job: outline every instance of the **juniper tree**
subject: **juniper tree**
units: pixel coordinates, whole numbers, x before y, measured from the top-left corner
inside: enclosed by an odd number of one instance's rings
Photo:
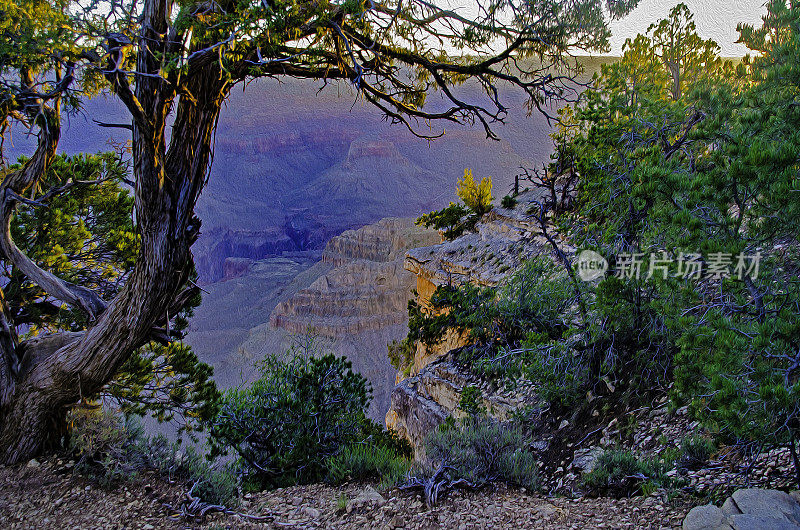
[[[94,155],[58,156],[52,161],[40,183],[41,187],[59,192],[41,195],[35,200],[21,200],[11,225],[12,238],[28,256],[65,280],[91,288],[106,298],[114,297],[133,269],[140,240],[133,223],[133,197],[126,187],[129,183],[127,166],[122,157],[123,151]],[[99,395],[83,395],[85,399],[114,400],[125,413],[150,414],[162,421],[175,421],[180,429],[198,430],[212,416],[218,392],[211,378],[214,369],[200,361],[188,346],[179,341],[166,343],[150,342],[136,350],[107,385],[100,389]],[[85,313],[54,298],[23,274],[9,261],[0,259],[0,267],[9,319],[26,344],[17,351],[22,371],[32,361],[27,345],[37,344],[42,337],[59,332],[73,333],[83,331],[89,324]],[[192,309],[201,302],[198,294],[173,320],[169,335],[178,338],[187,325]]]

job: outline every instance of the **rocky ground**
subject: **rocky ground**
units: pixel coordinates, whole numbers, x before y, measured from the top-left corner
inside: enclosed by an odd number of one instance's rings
[[[628,499],[548,497],[519,490],[502,487],[474,492],[454,492],[432,509],[427,509],[415,493],[392,490],[379,493],[369,484],[349,484],[339,487],[323,485],[298,486],[245,496],[237,509],[241,513],[263,518],[259,521],[233,514],[212,514],[201,521],[176,517],[166,505],[178,506],[184,497],[184,487],[179,484],[169,484],[158,477],[146,475],[105,490],[86,478],[73,475],[68,463],[54,460],[13,467],[0,467],[0,527],[11,529],[54,529],[77,528],[85,529],[224,528],[407,528],[411,529],[444,528],[678,528],[692,505],[685,498],[667,500],[663,493]]]

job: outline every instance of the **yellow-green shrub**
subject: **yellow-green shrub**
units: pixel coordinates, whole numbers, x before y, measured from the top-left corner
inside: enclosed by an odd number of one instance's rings
[[[476,183],[473,177],[471,170],[465,169],[463,177],[458,180],[456,193],[468,208],[479,215],[486,213],[492,209],[492,181],[491,177],[485,177],[481,179],[480,183]]]

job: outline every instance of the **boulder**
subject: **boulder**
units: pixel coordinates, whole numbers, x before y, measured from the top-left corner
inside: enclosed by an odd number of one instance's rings
[[[682,526],[683,530],[723,530],[732,529],[731,525],[727,523],[726,518],[721,509],[713,505],[706,505],[693,508],[687,515],[683,522]]]
[[[734,530],[798,530],[799,526],[789,521],[785,518],[776,516],[745,514],[732,515],[728,520]]]
[[[781,514],[793,523],[800,526],[800,504],[788,494],[782,491],[751,488],[737,490],[732,496],[740,511],[744,514],[761,515],[771,517],[775,517]]]
[[[783,491],[752,488],[738,490],[723,503],[722,508],[711,505],[698,506],[692,509],[683,521],[683,530],[800,530],[800,504],[797,493],[788,494]]]
[[[732,515],[737,515],[742,513],[735,501],[732,497],[729,497],[722,505],[721,509],[726,518]]]

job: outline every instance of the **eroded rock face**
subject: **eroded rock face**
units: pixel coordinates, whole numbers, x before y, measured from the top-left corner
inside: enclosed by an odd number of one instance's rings
[[[270,318],[271,324],[294,333],[303,333],[310,327],[320,334],[331,337],[336,337],[343,334],[352,334],[402,323],[406,320],[406,305],[413,286],[413,278],[396,262],[381,263],[364,260],[360,260],[340,265],[316,281],[312,285],[276,307]]]
[[[416,277],[417,300],[423,311],[432,312],[430,297],[440,285],[471,283],[483,286],[497,286],[522,266],[526,260],[538,255],[548,254],[550,248],[545,238],[540,235],[538,224],[525,213],[530,202],[541,199],[537,192],[524,192],[517,197],[517,207],[512,209],[496,208],[484,216],[476,226],[477,232],[465,234],[454,240],[411,250],[406,253],[405,268]],[[469,332],[447,329],[439,342],[432,345],[417,342],[412,366],[397,374],[397,385],[392,393],[390,408],[386,418],[387,427],[394,429],[411,442],[419,457],[425,436],[449,416],[458,417],[464,413],[459,409],[462,391],[469,386],[480,388],[484,407],[489,415],[499,420],[505,420],[511,411],[535,402],[536,398],[529,386],[506,393],[459,367],[455,361],[458,349],[469,344]]]
[[[456,284],[469,282],[478,285],[493,286],[503,281],[526,260],[543,252],[549,252],[546,239],[540,235],[538,223],[527,215],[526,210],[530,201],[542,199],[539,192],[527,191],[517,197],[517,207],[510,209],[497,207],[482,217],[475,232],[467,233],[454,240],[427,247],[413,249],[407,253],[405,267],[417,276],[419,283],[420,302],[425,303],[438,285],[451,283]]]
[[[332,270],[275,308],[270,317],[271,325],[301,334],[311,327],[319,334],[331,337],[353,334],[405,323],[407,319],[406,307],[414,286],[414,276],[403,268],[402,257],[407,249],[420,244],[428,244],[439,239],[437,232],[416,227],[410,219],[389,218],[356,230],[349,230],[329,241],[322,255],[323,262],[335,266]]]
[[[424,310],[432,311],[429,302],[431,296],[439,286],[450,284],[458,285],[467,282],[483,286],[496,286],[518,269],[527,259],[550,251],[546,239],[539,234],[538,224],[524,212],[530,200],[540,200],[539,193],[530,191],[518,195],[516,208],[508,209],[497,207],[484,216],[478,224],[476,232],[465,234],[454,240],[411,250],[406,254],[405,268],[416,276],[416,290],[418,294],[418,302]],[[449,329],[440,342],[434,345],[417,344],[412,375],[419,373],[422,369],[451,350],[467,344],[468,334]]]
[[[225,258],[223,265],[223,279],[225,280],[239,277],[248,273],[251,269],[255,262],[254,260],[247,258],[235,257]]]
[[[388,218],[356,230],[348,230],[330,240],[325,248],[320,265],[329,269],[309,285],[276,306],[270,315],[269,325],[272,330],[285,330],[292,334],[304,335],[310,331],[331,341],[330,349],[338,355],[346,355],[353,363],[353,368],[369,380],[373,388],[373,399],[368,415],[377,420],[383,420],[389,405],[389,395],[394,386],[395,372],[388,359],[387,344],[404,336],[407,332],[407,304],[415,284],[414,275],[403,269],[403,257],[407,249],[421,245],[429,245],[441,239],[438,232],[417,227],[411,219]]]
[[[406,252],[417,247],[435,244],[442,240],[436,231],[422,228],[415,225],[411,219],[401,218],[385,218],[373,224],[365,226],[356,230],[348,230],[330,240],[326,246],[323,255],[323,261],[338,266],[344,263],[359,259],[378,262],[389,262],[403,259]]]
[[[512,412],[536,402],[536,396],[531,387],[523,383],[513,390],[508,390],[497,388],[471,373],[455,361],[459,350],[453,350],[429,364],[416,375],[404,379],[396,386],[391,395],[390,407],[386,417],[386,426],[410,441],[415,450],[417,458],[422,458],[424,454],[423,443],[425,436],[451,416],[458,418],[464,417],[465,413],[459,407],[463,390],[469,387],[473,387],[480,391],[480,406],[488,416],[501,421],[507,420]]]
[[[235,230],[219,228],[202,235],[192,250],[201,283],[212,283],[226,278],[227,273],[231,269],[226,270],[226,260],[233,258],[243,258],[249,260],[258,260],[279,255],[285,252],[297,250],[297,246],[283,231],[276,228],[260,230]],[[232,278],[241,274],[233,274]]]

